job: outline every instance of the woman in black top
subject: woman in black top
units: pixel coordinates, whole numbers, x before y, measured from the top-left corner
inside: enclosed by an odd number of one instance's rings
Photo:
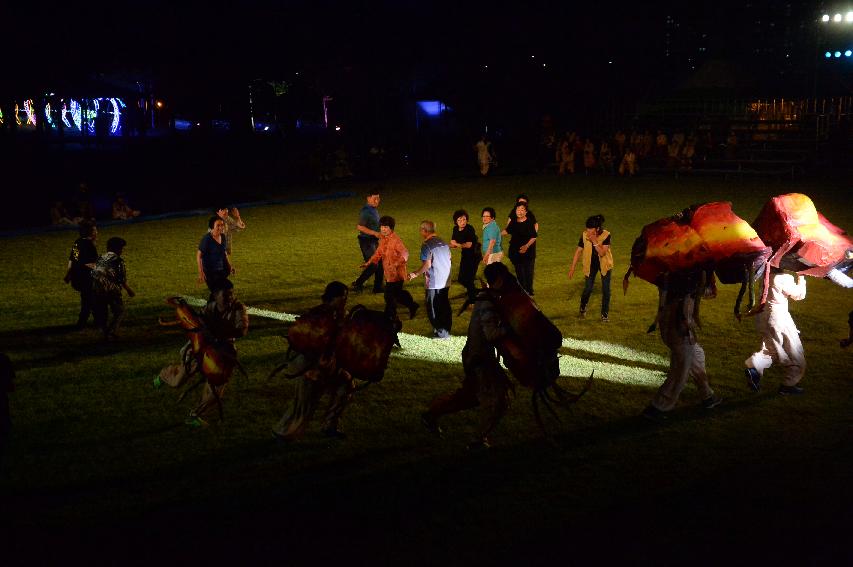
[[[482,255],[475,230],[468,222],[469,218],[466,210],[458,210],[453,213],[454,226],[450,243],[450,248],[461,248],[461,261],[457,281],[467,288],[468,294],[464,309],[470,304],[474,303],[477,292],[475,284],[476,273]]]
[[[95,243],[97,239],[97,228],[92,224],[84,221],[79,224],[79,237],[72,246],[64,279],[65,283],[70,283],[73,288],[80,293],[81,304],[76,327],[81,329],[87,322],[94,309],[94,294],[91,273],[99,257]]]
[[[536,248],[535,244],[537,236],[537,232],[534,221],[528,217],[527,205],[520,201],[516,206],[516,217],[510,221],[504,233],[511,236],[508,255],[515,268],[517,278],[521,286],[529,295],[534,296],[533,283]]]

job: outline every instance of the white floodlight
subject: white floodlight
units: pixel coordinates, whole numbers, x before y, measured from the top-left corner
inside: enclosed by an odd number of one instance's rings
[[[828,14],[824,14],[821,19],[822,22],[827,22],[830,20],[830,16]]]
[[[850,11],[846,13],[845,20],[848,22],[853,22],[853,11]]]
[[[840,22],[842,19],[842,15],[839,13],[838,13],[833,16],[833,21],[836,22]]]

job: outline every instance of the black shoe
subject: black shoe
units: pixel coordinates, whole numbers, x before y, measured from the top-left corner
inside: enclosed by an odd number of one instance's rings
[[[354,294],[362,293],[363,291],[363,285],[358,283],[359,282],[353,282],[350,286],[350,293],[356,293]]]
[[[432,414],[428,412],[421,413],[421,422],[424,427],[432,434],[438,437],[442,437],[443,433],[442,429],[439,425],[437,419]]]
[[[702,401],[702,407],[705,409],[712,409],[716,407],[722,403],[723,399],[719,396],[715,395],[711,395],[711,396],[703,400]]]
[[[747,367],[744,371],[747,381],[749,388],[755,392],[759,392],[761,388],[760,387],[760,383],[761,377],[757,370],[753,368]]]
[[[326,437],[331,439],[342,440],[346,438],[346,434],[342,432],[335,428],[328,429],[322,430],[322,434]]]
[[[473,441],[466,446],[467,450],[472,452],[476,452],[486,450],[490,448],[490,443],[489,445],[488,439],[484,438],[485,439],[480,439]]]
[[[409,307],[410,320],[415,318],[416,314],[419,309],[420,305],[416,303]]]
[[[787,386],[783,385],[779,387],[778,392],[781,395],[800,395],[804,394],[804,388],[795,385],[793,386]]]
[[[287,446],[291,445],[297,441],[297,438],[286,437],[279,434],[272,430],[272,437],[277,445],[282,446]]]
[[[662,411],[650,404],[642,411],[641,416],[653,422],[658,423],[664,423],[669,417]]]
[[[584,319],[585,317],[585,309],[581,309],[578,316],[580,319]]]
[[[384,293],[384,287],[379,287],[381,288],[374,288],[372,291],[373,294],[380,294]]]

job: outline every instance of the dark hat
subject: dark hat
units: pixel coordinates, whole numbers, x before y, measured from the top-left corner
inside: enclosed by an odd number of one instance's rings
[[[118,252],[122,250],[127,244],[126,240],[120,237],[111,237],[107,242],[106,247],[108,251],[114,252]]]
[[[339,281],[333,281],[326,286],[323,294],[321,297],[322,301],[327,302],[335,298],[347,296],[348,291],[348,287],[343,283]]]

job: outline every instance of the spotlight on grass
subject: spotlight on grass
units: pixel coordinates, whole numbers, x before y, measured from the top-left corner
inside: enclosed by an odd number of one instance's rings
[[[663,380],[665,376],[664,372],[631,365],[612,362],[601,362],[563,353],[560,357],[560,377],[587,378],[594,368],[596,379],[627,384],[646,386],[658,386]],[[400,333],[399,338],[402,348],[392,351],[392,357],[396,358],[446,364],[459,365],[465,341],[465,336],[452,336],[448,339],[434,339],[420,335]],[[588,352],[598,356],[606,356],[626,362],[636,362],[666,368],[669,360],[661,356],[637,350],[625,346],[604,341],[589,341],[565,338],[562,345],[565,349]],[[248,313],[253,316],[264,317],[286,322],[296,321],[297,315],[252,307],[248,307]],[[184,296],[190,305],[200,307],[206,304],[204,299]]]

